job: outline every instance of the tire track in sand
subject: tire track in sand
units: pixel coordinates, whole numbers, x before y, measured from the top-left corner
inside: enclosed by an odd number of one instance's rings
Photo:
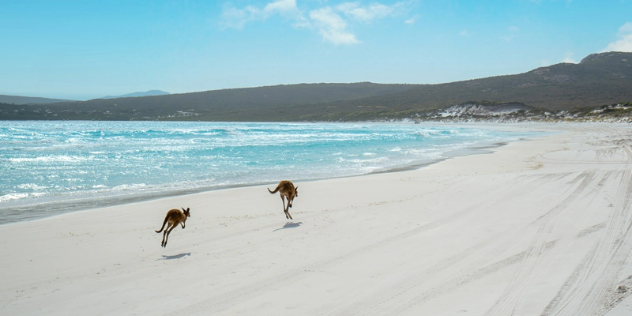
[[[629,169],[620,173],[621,178],[615,200],[613,213],[606,225],[606,231],[601,239],[585,257],[565,283],[556,296],[543,311],[543,315],[576,315],[580,314],[603,315],[615,305],[617,294],[618,283],[617,279],[621,270],[626,264],[632,248],[632,237],[630,233],[632,225],[632,211],[630,207],[630,196],[632,192],[631,181],[632,173]]]
[[[519,230],[510,228],[484,241],[446,259],[414,275],[387,288],[383,288],[377,293],[353,302],[334,302],[322,306],[313,314],[318,315],[339,315],[337,316],[384,314],[384,310],[389,310],[389,303],[392,309],[396,309],[400,312],[424,301],[446,293],[450,289],[455,289],[454,284],[463,284],[477,279],[503,267],[517,263],[524,257],[524,252],[495,263],[490,263],[491,259],[501,254],[518,239],[522,238],[526,228]],[[496,200],[503,200],[520,192],[529,191],[541,186],[541,180],[550,181],[551,175],[539,175],[535,177],[522,177],[521,187],[509,186],[500,186],[513,189],[501,195],[497,191],[492,197]],[[451,278],[428,293],[416,294],[422,291],[418,289],[425,285],[438,274],[449,268],[454,271],[455,278]],[[395,302],[411,300],[415,303],[398,306]],[[543,219],[541,217],[527,226],[537,225]],[[485,198],[485,205],[493,204],[489,198]],[[494,247],[481,254],[480,250],[490,247]],[[555,181],[564,178],[555,176]],[[581,182],[581,174],[577,183]],[[390,310],[388,314],[394,314]]]
[[[536,232],[516,273],[513,277],[510,283],[498,299],[485,314],[493,316],[496,315],[500,316],[512,314],[514,309],[524,296],[524,292],[528,288],[532,281],[549,263],[551,259],[544,250],[547,246],[549,234],[547,233],[552,231],[559,220],[572,203],[585,194],[586,191],[594,191],[598,185],[606,175],[598,177],[595,171],[585,171],[579,176],[582,180],[576,189],[571,192],[567,197],[539,218],[538,221],[542,222]]]

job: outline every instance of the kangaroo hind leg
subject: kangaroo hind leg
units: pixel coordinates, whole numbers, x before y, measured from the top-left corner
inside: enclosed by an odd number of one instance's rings
[[[166,246],[168,239],[169,234],[171,231],[176,225],[172,223],[169,223],[163,234],[163,240],[161,245],[162,247],[166,247]]]
[[[283,205],[284,212],[286,210],[286,206],[284,194],[283,196],[281,193],[280,197],[282,201]]]
[[[162,237],[161,247],[164,247],[165,245],[166,236],[168,229],[165,229],[163,233],[163,239]]]
[[[168,240],[169,236],[171,232],[171,231],[178,225],[174,223],[170,228],[167,233],[167,239],[165,241],[164,247],[166,247]]]

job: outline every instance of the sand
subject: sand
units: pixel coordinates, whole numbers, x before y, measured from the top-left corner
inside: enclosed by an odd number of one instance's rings
[[[558,131],[546,137],[511,143],[484,154],[454,158],[416,170],[309,182],[297,182],[299,194],[290,212],[295,220],[286,220],[278,194],[270,195],[264,186],[228,189],[79,212],[33,221],[0,226],[0,315],[514,315],[632,315],[632,205],[632,126],[616,124],[544,124],[540,125],[499,125],[492,128]],[[168,209],[189,206],[192,212],[185,229],[174,228],[166,248],[160,248],[161,234],[156,234]]]

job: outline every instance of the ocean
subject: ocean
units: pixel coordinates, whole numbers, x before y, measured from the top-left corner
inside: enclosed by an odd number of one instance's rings
[[[173,195],[257,184],[272,184],[284,179],[296,182],[339,177],[353,176],[415,168],[455,156],[478,153],[488,147],[539,135],[535,132],[513,132],[473,127],[458,127],[446,125],[431,126],[409,123],[226,123],[204,122],[103,122],[81,121],[0,121],[0,224],[36,219],[68,212]]]

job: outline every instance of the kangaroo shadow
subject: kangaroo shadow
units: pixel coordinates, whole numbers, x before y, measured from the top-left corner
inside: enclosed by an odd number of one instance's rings
[[[168,256],[166,255],[162,255],[163,258],[157,260],[170,260],[179,259],[187,256],[191,256],[191,253],[189,252],[187,253],[182,253],[175,255]]]
[[[284,226],[273,231],[276,231],[284,229],[299,227],[302,223],[303,222],[292,223],[294,222],[287,222]]]

